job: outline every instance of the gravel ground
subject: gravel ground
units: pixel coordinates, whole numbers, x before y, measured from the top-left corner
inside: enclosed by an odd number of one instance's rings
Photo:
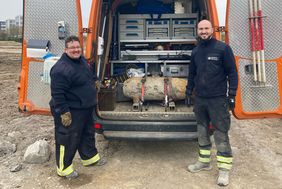
[[[166,142],[110,141],[104,140],[102,136],[97,135],[97,145],[100,153],[108,159],[108,163],[102,167],[83,167],[78,156],[75,157],[74,164],[80,175],[79,179],[71,181],[58,177],[55,172],[54,141],[53,121],[52,117],[35,115],[29,116],[18,112],[17,97],[17,89],[20,70],[20,61],[21,45],[13,42],[0,42],[0,97],[1,101],[0,126],[0,143],[4,141],[15,144],[17,148],[16,152],[0,156],[0,188],[82,188],[113,189],[155,189],[190,188],[194,189],[211,188],[221,188],[216,185],[217,172],[215,158],[213,155],[213,170],[194,174],[186,172],[187,165],[194,162],[197,158],[197,142]],[[282,153],[281,149],[282,143],[282,119],[238,120],[232,117],[232,127],[230,133],[230,138],[234,155],[234,168],[231,173],[230,184],[227,188],[236,189],[251,189],[282,189]],[[49,161],[39,165],[23,163],[23,156],[27,146],[40,139],[46,139],[50,145],[52,153]],[[15,165],[21,165],[22,169],[17,172],[10,172],[10,168]]]

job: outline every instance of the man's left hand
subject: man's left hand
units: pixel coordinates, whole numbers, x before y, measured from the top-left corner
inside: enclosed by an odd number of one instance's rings
[[[186,95],[185,99],[185,103],[187,107],[189,107],[193,105],[193,104],[192,100],[193,102],[192,95]]]
[[[235,96],[229,96],[228,99],[229,105],[229,109],[233,111],[235,107]]]

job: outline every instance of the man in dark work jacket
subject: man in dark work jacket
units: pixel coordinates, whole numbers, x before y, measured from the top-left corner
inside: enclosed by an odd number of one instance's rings
[[[82,50],[80,44],[79,38],[75,36],[69,36],[65,42],[65,52],[58,61],[52,68],[50,72],[51,82],[51,94],[52,98],[50,102],[51,111],[54,118],[55,128],[56,154],[57,175],[71,179],[78,177],[78,174],[73,167],[73,163],[72,162],[77,150],[78,151],[84,166],[93,165],[102,165],[106,163],[105,159],[101,159],[95,145],[95,136],[94,129],[92,126],[94,122],[92,116],[96,102],[96,91],[95,80],[96,78],[82,55]]]
[[[197,31],[200,41],[197,47],[193,49],[189,69],[188,83],[186,91],[186,102],[188,106],[191,105],[191,97],[192,93],[195,95],[194,110],[197,122],[199,150],[199,154],[198,161],[194,164],[188,166],[188,171],[193,172],[197,172],[203,170],[211,170],[211,144],[209,130],[210,122],[214,129],[214,139],[217,150],[217,165],[219,169],[219,174],[217,184],[221,186],[225,186],[229,184],[229,172],[232,167],[233,158],[228,133],[230,126],[230,116],[229,109],[233,110],[235,106],[235,99],[238,82],[237,72],[233,53],[230,47],[224,43],[212,38],[213,30],[211,22],[207,20],[202,20],[198,25]]]

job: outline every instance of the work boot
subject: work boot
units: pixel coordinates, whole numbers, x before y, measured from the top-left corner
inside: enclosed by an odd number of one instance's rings
[[[72,173],[64,177],[70,180],[77,178],[79,176],[78,172],[74,170]]]
[[[188,171],[194,173],[204,170],[210,170],[212,169],[212,165],[211,167],[210,163],[205,163],[198,161],[196,163],[188,166]]]
[[[227,186],[229,183],[229,171],[227,170],[219,170],[219,173],[217,183],[219,186]]]
[[[99,159],[99,160],[94,163],[93,163],[89,165],[86,166],[102,166],[106,164],[107,162],[106,158],[102,157]]]
[[[98,161],[93,164],[96,166],[102,166],[106,164],[107,162],[106,158],[102,157],[98,160]]]

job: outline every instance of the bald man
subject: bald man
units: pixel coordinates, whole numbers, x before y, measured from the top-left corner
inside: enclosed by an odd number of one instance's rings
[[[194,95],[194,110],[197,122],[199,150],[199,157],[196,163],[188,166],[188,171],[194,173],[199,171],[212,169],[211,162],[211,150],[212,144],[210,140],[210,130],[209,125],[212,124],[214,131],[214,139],[217,150],[217,165],[219,169],[217,184],[221,186],[225,186],[229,184],[229,171],[231,170],[233,158],[228,133],[230,126],[230,115],[229,110],[233,110],[235,106],[235,99],[238,82],[238,77],[233,53],[230,47],[224,43],[219,41],[212,37],[213,29],[211,22],[207,20],[203,20],[198,23],[197,32],[199,39],[199,44],[192,50],[191,63],[189,67],[188,84],[186,88],[186,103],[188,106],[192,105],[191,95]]]

